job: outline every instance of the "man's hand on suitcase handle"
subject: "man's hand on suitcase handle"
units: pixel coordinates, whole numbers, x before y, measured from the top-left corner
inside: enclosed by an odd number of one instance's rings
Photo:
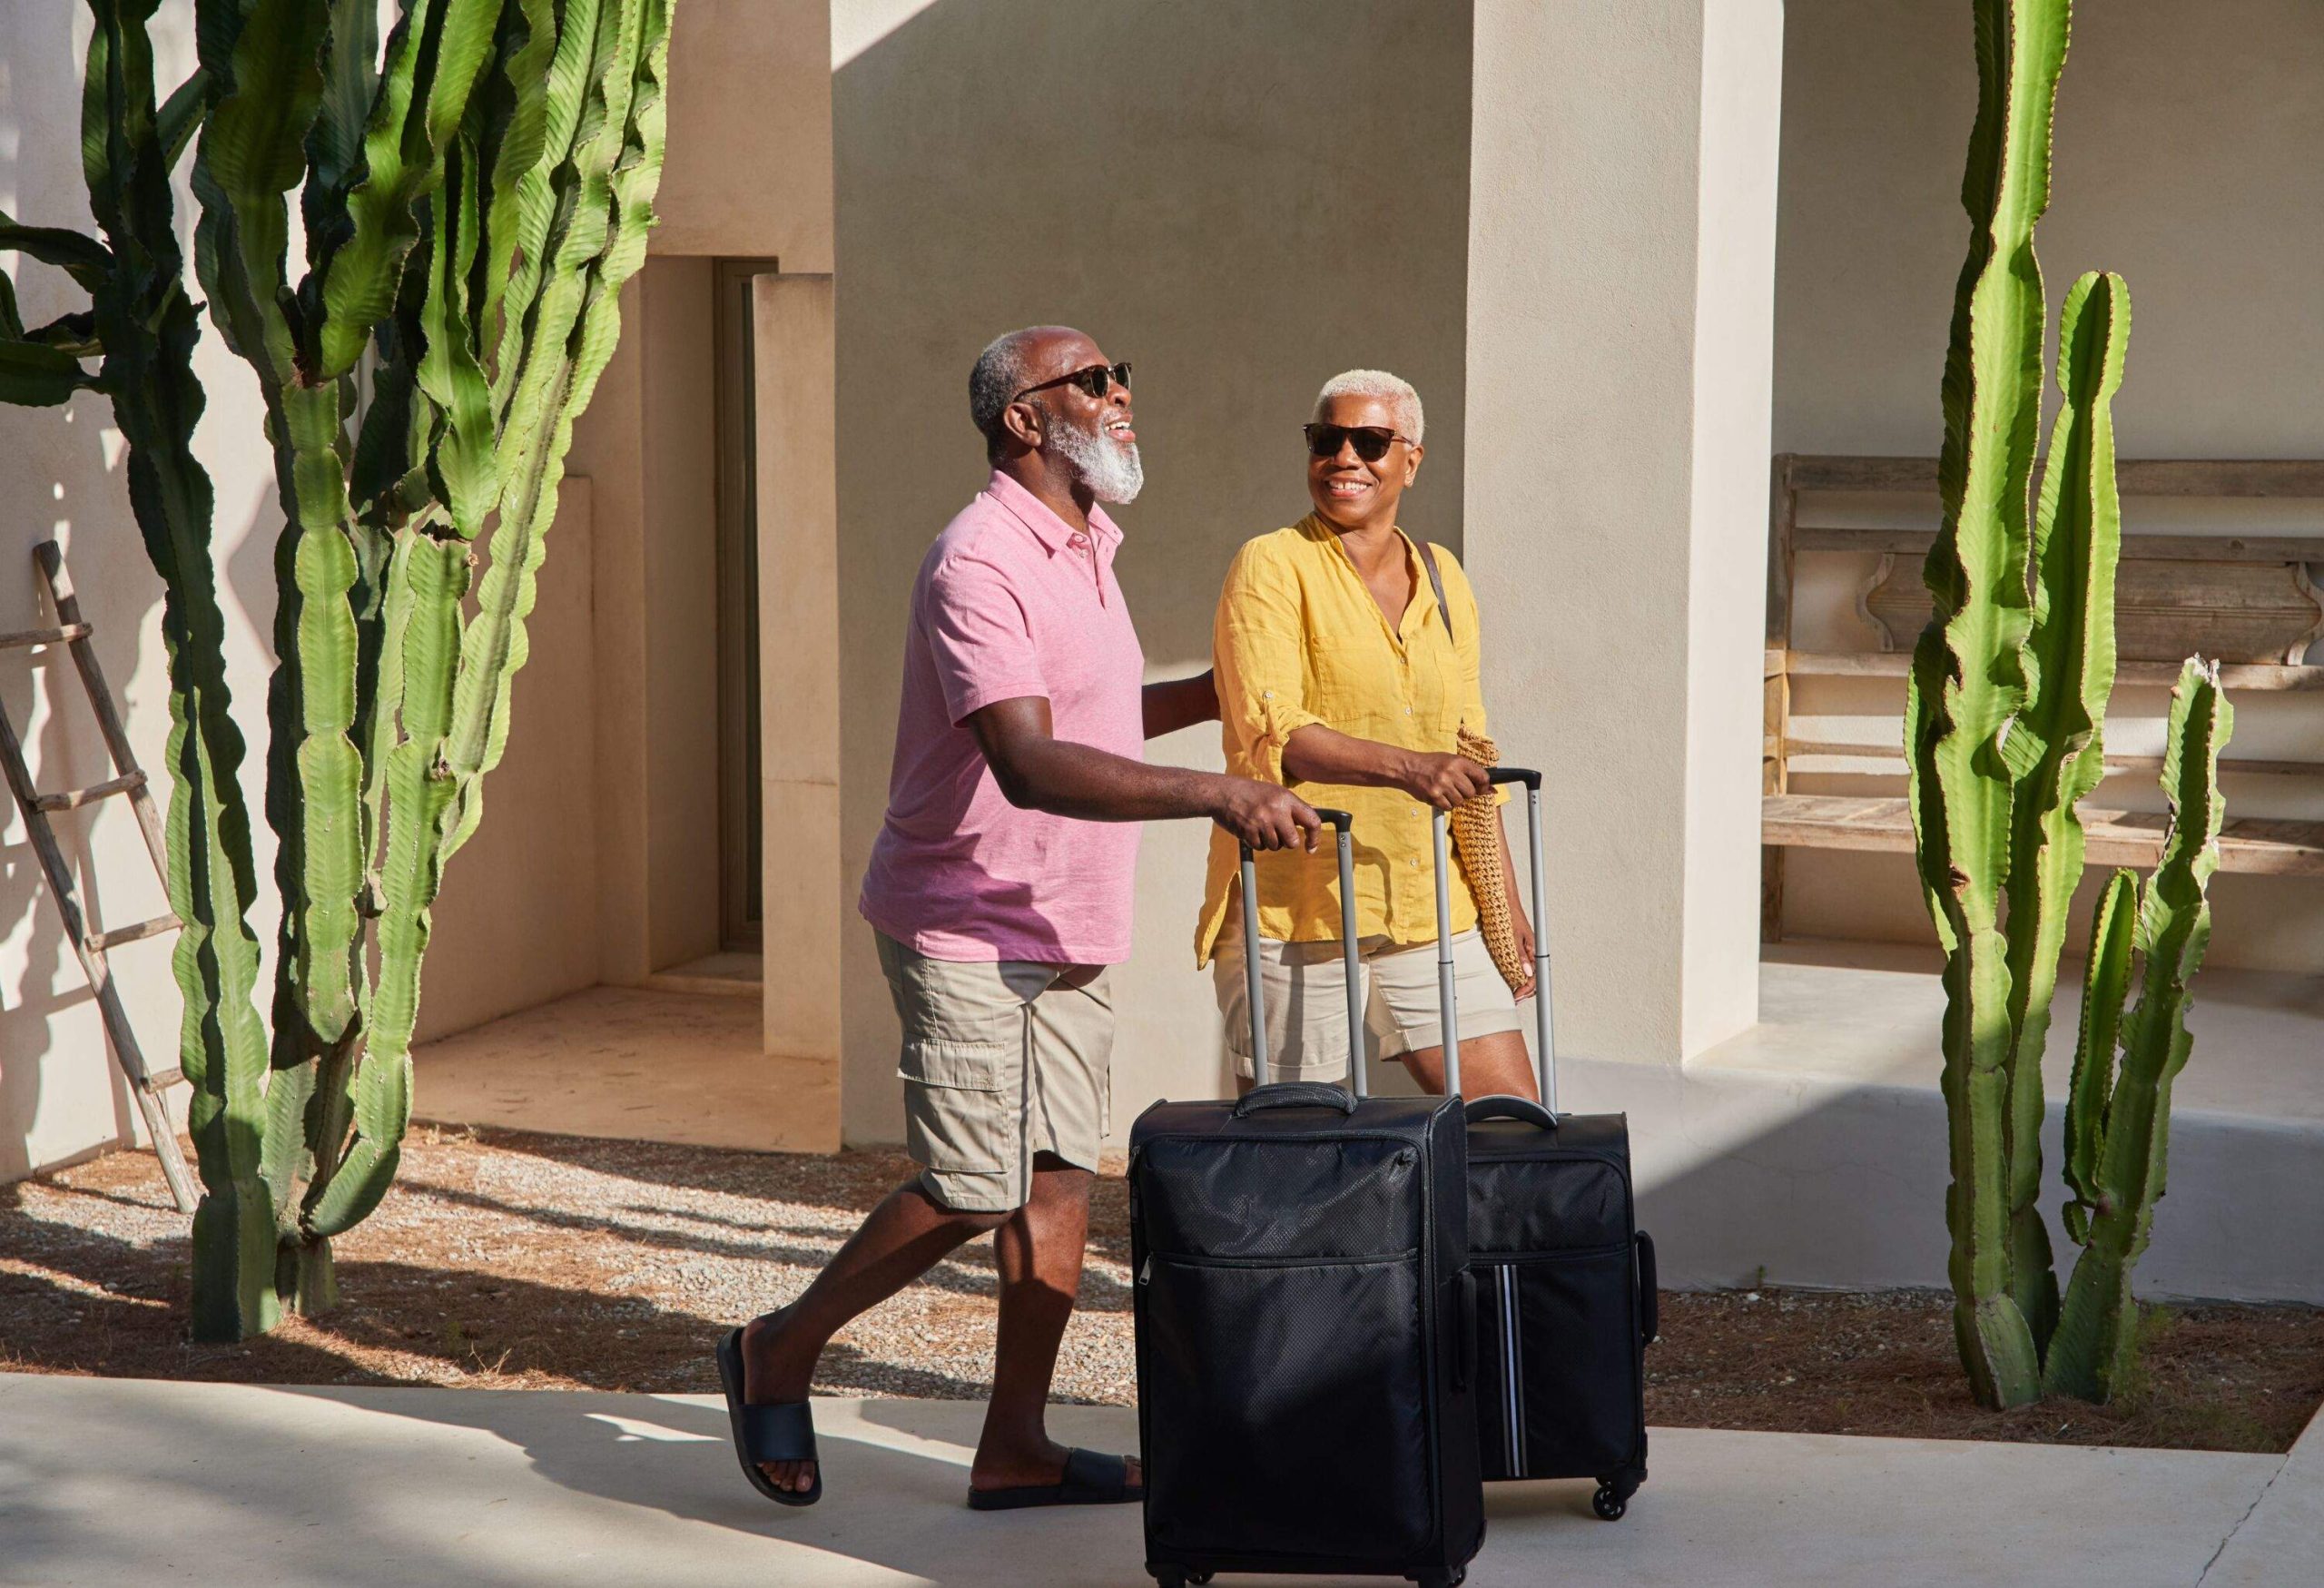
[[[1281,785],[1240,777],[1222,776],[1216,804],[1211,814],[1216,821],[1251,851],[1295,848],[1313,852],[1323,821],[1314,809]]]

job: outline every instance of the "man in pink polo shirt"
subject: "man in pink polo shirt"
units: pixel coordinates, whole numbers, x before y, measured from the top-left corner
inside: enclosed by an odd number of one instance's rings
[[[1210,675],[1152,686],[1113,566],[1122,533],[1098,504],[1132,501],[1144,479],[1130,419],[1129,365],[1110,363],[1088,336],[1063,327],[1038,327],[1000,337],[980,354],[970,376],[970,411],[994,468],[988,485],[934,541],[914,586],[889,804],[860,896],[904,1031],[901,1062],[909,1148],[922,1172],[885,1198],[799,1298],[730,1334],[718,1353],[738,1455],[753,1484],[780,1504],[812,1504],[822,1492],[807,1396],[819,1352],[837,1330],[980,1233],[994,1231],[1000,1287],[994,1391],[971,1471],[969,1504],[977,1509],[1137,1501],[1144,1491],[1134,1459],[1063,1448],[1047,1436],[1044,1414],[1058,1347],[1079,1284],[1090,1189],[1107,1116],[1113,1020],[1108,968],[1128,957],[1138,822],[1208,816],[1255,848],[1312,847],[1318,818],[1276,784],[1144,764],[1143,741],[1218,715]]]

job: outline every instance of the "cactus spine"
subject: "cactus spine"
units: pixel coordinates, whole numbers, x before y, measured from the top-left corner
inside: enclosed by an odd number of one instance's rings
[[[84,387],[109,394],[128,441],[133,508],[163,582],[172,686],[171,899],[188,928],[177,946],[192,1127],[206,1193],[194,1229],[194,1332],[232,1338],[271,1327],[283,1304],[319,1308],[334,1297],[329,1242],[373,1209],[392,1179],[411,1107],[410,1049],[431,908],[447,859],[480,819],[482,783],[506,745],[509,694],[571,431],[617,340],[619,287],[642,263],[662,160],[669,0],[407,0],[381,50],[375,0],[192,0],[201,69],[157,107],[146,25],[159,0],[87,0],[97,23],[87,64],[88,182],[103,241],[0,220],[0,244],[64,269],[92,294],[92,310],[28,331],[0,281],[0,400],[56,404]],[[212,490],[190,448],[203,400],[190,363],[198,326],[175,238],[169,169],[193,142],[197,271],[221,335],[258,373],[282,506],[267,800],[283,905],[271,1037],[254,1008],[258,948],[246,922],[255,878],[210,551]],[[299,191],[307,259],[295,282],[289,269],[289,195]],[[478,538],[494,522],[477,616],[465,617]],[[369,349],[371,401],[354,426],[357,363]]]
[[[2155,1205],[2163,1194],[2171,1089],[2191,1051],[2189,982],[2202,959],[2211,929],[2206,885],[2219,861],[2218,841],[2225,807],[2217,782],[2219,752],[2231,735],[2233,714],[2213,666],[2191,657],[2174,690],[2162,782],[2172,814],[2161,862],[2141,893],[2131,872],[2116,872],[2097,911],[2067,1110],[2065,1174],[2073,1199],[2065,1210],[2068,1233],[2081,1247],[2044,1368],[2049,1388],[2102,1401],[2122,1383],[2134,1358],[2137,1314],[2130,1286],[2130,1270],[2149,1242]],[[2144,960],[2137,1006],[2124,1016],[2134,952]]]

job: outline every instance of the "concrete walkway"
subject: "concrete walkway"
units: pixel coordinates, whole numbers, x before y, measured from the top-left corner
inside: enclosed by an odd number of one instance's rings
[[[957,1402],[819,1400],[829,1493],[813,1510],[779,1510],[746,1489],[727,1444],[723,1407],[710,1397],[409,1389],[279,1387],[0,1375],[0,1582],[32,1584],[188,1583],[251,1588],[327,1583],[349,1588],[414,1584],[781,1584],[785,1586],[1144,1584],[1138,1517],[1131,1506],[980,1515],[960,1505],[980,1408]],[[1655,1431],[1652,1478],[1620,1524],[1591,1518],[1584,1484],[1498,1485],[1489,1491],[1490,1537],[1468,1580],[1482,1588],[1545,1583],[1864,1585],[2011,1584],[2013,1588],[2173,1588],[2309,1584],[2324,1489],[2324,1436],[2290,1458],[1676,1430]],[[1063,1407],[1055,1421],[1061,1436],[1108,1450],[1135,1446],[1134,1415],[1121,1408]]]

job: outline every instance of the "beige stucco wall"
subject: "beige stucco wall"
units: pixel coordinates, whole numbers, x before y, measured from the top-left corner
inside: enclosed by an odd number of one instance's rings
[[[828,272],[832,251],[830,9],[806,0],[694,0],[677,8],[672,46],[669,146],[648,263],[623,291],[624,336],[587,413],[576,428],[572,468],[592,477],[595,502],[591,636],[596,675],[593,727],[596,741],[598,974],[628,983],[719,948],[716,613],[714,258],[777,258],[786,271]]]
[[[668,146],[650,246],[654,254],[777,257],[786,271],[827,272],[832,269],[832,80],[829,69],[832,0],[683,0],[675,8],[670,57]]]
[[[926,545],[984,478],[980,446],[965,416],[965,374],[981,344],[998,331],[1040,320],[1076,322],[1136,365],[1146,494],[1119,515],[1129,537],[1119,565],[1154,676],[1177,676],[1206,666],[1211,607],[1232,549],[1306,510],[1296,429],[1321,380],[1351,364],[1386,364],[1416,381],[1429,407],[1429,453],[1406,525],[1459,547],[1469,50],[1466,9],[1418,0],[1281,0],[1261,7],[1215,0],[1079,7],[1019,0],[940,0],[923,8],[842,4],[852,50],[835,76],[845,990],[844,1124],[851,1139],[893,1139],[899,1132],[893,1017],[852,895],[883,808],[909,587]],[[1144,835],[1135,958],[1118,975],[1115,1119],[1122,1126],[1155,1096],[1207,1091],[1220,1084],[1214,1001],[1189,950],[1207,824],[1151,824]],[[1156,758],[1216,765],[1215,728],[1150,745]]]
[[[2116,407],[2124,457],[2324,456],[2324,11],[2307,0],[2232,0],[2197,8],[2155,0],[2080,7],[2056,117],[2053,203],[2039,238],[2053,311],[2076,273],[2101,267],[2126,276],[2137,308],[2126,381]],[[1793,451],[1934,454],[1940,433],[1937,391],[1955,281],[1967,237],[1957,189],[1976,84],[1965,8],[1943,0],[1867,6],[1852,0],[1789,0],[1779,222],[1775,420],[1777,448]],[[1786,883],[1787,930],[1797,934],[1927,941],[1908,858],[1791,851]],[[2324,970],[2324,890],[2312,880],[2223,876],[2214,882],[2213,963]],[[1801,559],[1797,641],[1807,648],[1870,646],[1852,602],[1869,559],[1824,555]],[[2132,501],[2125,507],[2129,530],[2221,531],[2260,524],[2324,534],[2324,505]],[[1893,733],[1902,687],[1830,681],[1806,684],[1794,699],[1803,734],[1851,740]],[[2316,757],[2324,743],[2324,699],[2243,696],[2232,754]],[[2231,813],[2324,817],[2324,782],[2245,776],[2226,782]],[[2122,689],[2109,720],[2110,744],[2131,754],[2160,751],[2162,692]],[[1810,504],[1810,521],[1932,523],[1934,501],[1830,498]],[[1801,792],[1894,791],[1898,781],[1794,769]],[[2098,798],[2135,808],[2161,807],[2149,776],[2110,779]]]
[[[1485,675],[1503,755],[1543,769],[1559,1051],[1669,1065],[1751,1024],[1757,1015],[1757,667],[1761,638],[1753,603],[1734,601],[1735,574],[1765,556],[1764,477],[1782,9],[1769,0],[1580,0],[1556,6],[1482,0],[1477,8],[1470,289],[1469,566],[1487,596]]]

